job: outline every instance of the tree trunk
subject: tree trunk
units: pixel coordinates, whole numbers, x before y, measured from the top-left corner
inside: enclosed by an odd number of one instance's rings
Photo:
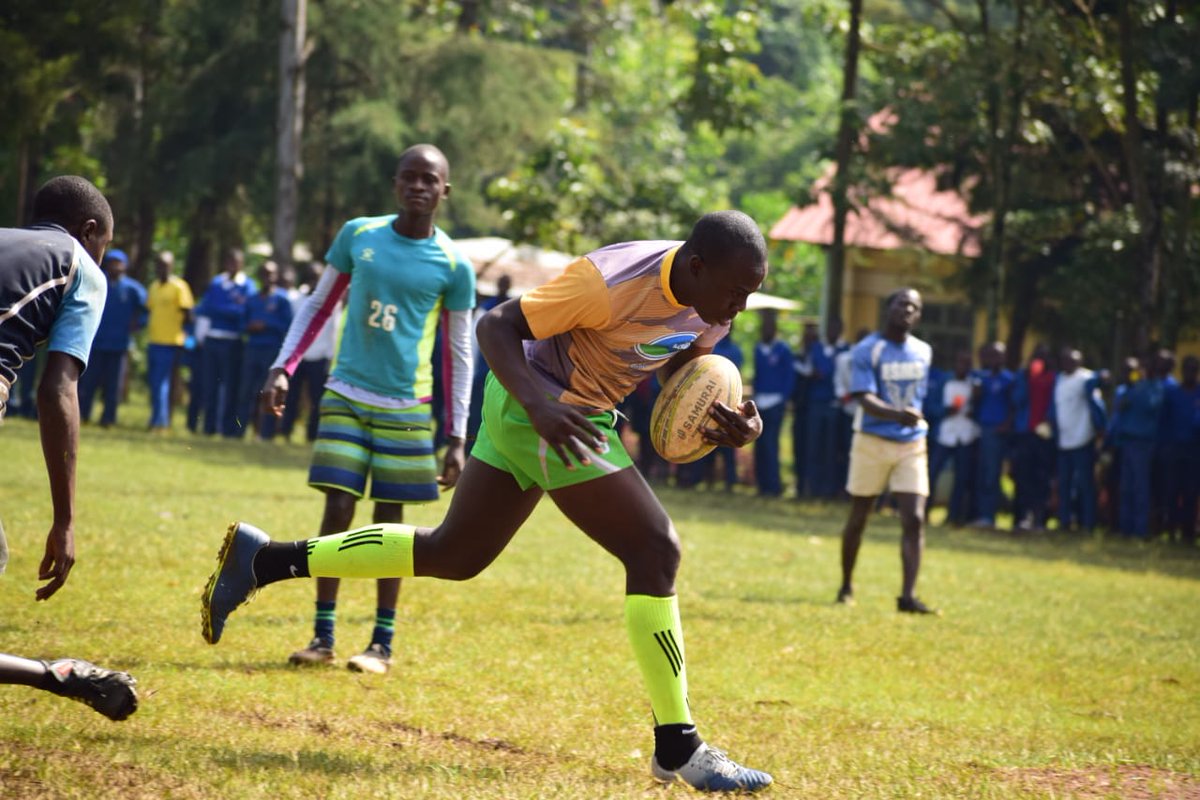
[[[822,312],[825,320],[842,317],[842,293],[845,265],[845,230],[849,207],[848,196],[849,170],[853,141],[858,129],[858,115],[855,104],[862,7],[862,0],[850,0],[850,23],[847,38],[843,72],[843,81],[836,148],[836,168],[832,188],[832,199],[834,210],[832,242],[827,255],[826,280]]]
[[[277,181],[273,238],[273,257],[282,272],[293,266],[293,248],[296,234],[298,210],[298,186],[302,172],[300,151],[305,93],[305,78],[304,74],[307,0],[281,0],[280,69],[279,99],[277,119]]]
[[[456,30],[460,33],[466,33],[476,29],[479,27],[480,0],[462,0],[459,5],[460,10],[456,22]]]
[[[1136,355],[1143,356],[1148,353],[1152,339],[1152,325],[1159,289],[1162,261],[1161,236],[1161,214],[1155,203],[1148,178],[1148,166],[1143,147],[1142,124],[1138,113],[1137,82],[1134,60],[1133,22],[1127,2],[1118,2],[1119,43],[1124,129],[1121,135],[1121,145],[1135,212],[1139,223],[1137,246],[1133,248],[1134,266],[1138,278],[1136,309],[1132,322],[1132,344]]]
[[[196,298],[200,298],[207,289],[214,273],[217,239],[217,222],[216,203],[210,198],[205,198],[198,203],[189,221],[188,246],[184,267],[184,279],[190,286]]]

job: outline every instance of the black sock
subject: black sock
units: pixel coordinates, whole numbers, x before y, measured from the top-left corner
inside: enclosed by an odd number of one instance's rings
[[[253,566],[257,586],[261,587],[274,582],[292,578],[309,577],[307,546],[307,539],[293,542],[270,542],[256,554]]]
[[[703,743],[694,724],[669,724],[656,726],[654,730],[655,742],[655,758],[660,766],[666,769],[673,770],[683,766],[699,746]]]

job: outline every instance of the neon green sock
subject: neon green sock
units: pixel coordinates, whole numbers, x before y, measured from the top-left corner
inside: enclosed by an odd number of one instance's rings
[[[415,526],[402,524],[379,523],[340,533],[315,538],[307,540],[308,566],[311,577],[372,578],[414,577],[413,558]]]
[[[692,720],[687,700],[687,682],[684,658],[684,645],[677,598],[627,594],[625,604],[625,617],[631,643],[649,693],[656,725],[679,724],[691,724]]]

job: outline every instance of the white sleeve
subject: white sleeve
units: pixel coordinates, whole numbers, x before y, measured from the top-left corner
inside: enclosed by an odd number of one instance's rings
[[[333,308],[341,298],[348,284],[348,277],[328,266],[322,273],[315,287],[293,318],[280,351],[271,367],[272,369],[285,368],[290,374],[295,370],[295,366],[329,319]],[[319,326],[313,326],[320,316]]]
[[[446,408],[449,416],[448,425],[450,436],[464,438],[466,435],[473,381],[474,357],[472,342],[473,334],[473,310],[448,310],[449,322],[446,340],[443,346],[449,346],[450,356],[450,392]]]

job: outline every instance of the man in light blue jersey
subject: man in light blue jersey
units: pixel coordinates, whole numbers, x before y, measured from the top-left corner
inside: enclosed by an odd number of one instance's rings
[[[47,600],[64,585],[74,564],[75,476],[80,424],[78,378],[86,367],[105,304],[107,284],[98,264],[113,235],[113,216],[107,200],[92,183],[78,176],[61,176],[49,181],[37,191],[33,203],[34,225],[19,229],[0,229],[0,423],[4,417],[9,391],[22,365],[33,358],[37,345],[46,342],[46,363],[37,393],[38,417],[51,494],[53,517],[37,579],[48,581],[35,591],[36,600]],[[126,673],[101,668],[81,659],[63,658],[49,662],[0,653],[0,684],[24,685],[81,701],[113,720],[123,720],[137,709],[136,681]],[[0,523],[0,573],[4,572],[8,554],[3,527]]]
[[[851,396],[860,401],[851,448],[847,489],[852,499],[851,511],[842,535],[842,584],[837,595],[838,603],[853,604],[852,576],[867,519],[877,498],[887,487],[898,502],[901,520],[902,591],[896,602],[899,612],[937,614],[913,595],[924,547],[924,507],[929,488],[926,442],[929,428],[921,409],[927,391],[932,355],[931,345],[909,334],[921,318],[922,300],[918,291],[905,287],[888,296],[884,329],[863,339],[852,351]]]
[[[264,402],[278,417],[286,405],[289,379],[342,296],[346,295],[345,321],[333,369],[321,401],[320,420],[308,482],[326,493],[320,535],[346,530],[352,524],[357,500],[365,496],[369,476],[376,523],[402,523],[404,504],[436,500],[439,486],[453,487],[462,471],[472,376],[471,317],[476,298],[473,265],[433,221],[440,201],[450,193],[448,161],[437,147],[417,144],[400,155],[394,185],[399,214],[351,219],[342,228],[325,257],[329,267],[294,320],[264,387]],[[348,660],[350,670],[382,674],[389,669],[400,578],[378,579],[376,622],[368,649]],[[308,646],[290,655],[289,662],[298,665],[332,663],[338,578],[318,579],[314,637]],[[433,442],[431,357],[439,325],[442,329],[449,438],[442,474],[438,476]]]

